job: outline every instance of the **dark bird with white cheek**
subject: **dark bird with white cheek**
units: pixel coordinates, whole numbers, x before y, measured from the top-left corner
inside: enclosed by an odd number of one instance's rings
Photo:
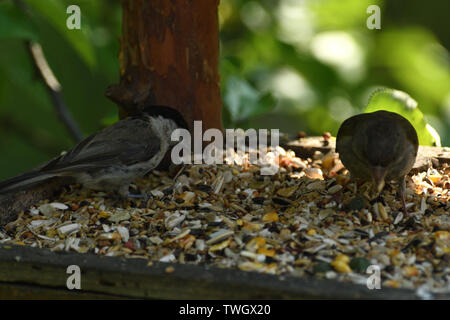
[[[123,119],[83,140],[69,151],[30,171],[15,177],[0,182],[0,194],[8,193],[23,190],[54,177],[70,177],[87,188],[97,190],[118,192],[123,197],[129,196],[129,185],[136,179],[144,175],[158,166],[172,145],[171,134],[176,128],[187,127],[177,112],[170,108],[161,106],[152,106],[144,109],[136,115]]]

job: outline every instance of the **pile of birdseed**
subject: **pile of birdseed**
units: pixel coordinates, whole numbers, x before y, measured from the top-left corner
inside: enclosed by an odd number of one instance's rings
[[[377,265],[381,271],[381,286],[409,288],[429,292],[450,292],[450,167],[446,166],[407,177],[407,192],[406,197],[408,216],[404,216],[396,185],[387,184],[380,197],[370,201],[369,187],[354,185],[335,153],[316,153],[312,159],[299,159],[293,152],[277,147],[278,156],[272,157],[280,166],[278,173],[271,176],[260,175],[260,168],[245,161],[240,165],[185,165],[174,173],[154,171],[145,178],[137,181],[135,187],[138,192],[149,194],[147,199],[119,199],[108,194],[81,189],[77,186],[69,186],[58,199],[42,201],[19,215],[18,219],[0,230],[0,243],[18,244],[58,251],[71,251],[129,258],[142,258],[150,261],[174,262],[185,264],[199,264],[273,274],[333,279],[366,285],[369,274],[365,273],[369,265]]]

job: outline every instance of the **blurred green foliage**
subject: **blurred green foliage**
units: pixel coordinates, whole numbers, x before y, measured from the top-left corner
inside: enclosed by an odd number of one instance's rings
[[[349,116],[363,111],[372,92],[378,87],[389,87],[407,92],[416,101],[425,118],[440,134],[443,145],[450,145],[450,62],[448,53],[450,33],[449,23],[445,13],[437,16],[436,12],[450,12],[450,1],[439,1],[432,6],[417,0],[412,0],[399,8],[394,2],[374,0],[221,0],[219,9],[221,52],[220,69],[223,104],[223,119],[225,127],[278,128],[285,132],[295,133],[301,130],[313,135],[328,131],[335,135],[341,122]],[[120,0],[22,0],[31,10],[26,14],[11,0],[0,0],[0,180],[28,169],[71,147],[74,143],[57,117],[45,88],[38,78],[24,44],[25,39],[40,42],[50,65],[63,88],[63,96],[73,116],[86,136],[117,119],[117,107],[103,95],[108,84],[117,83],[119,78],[118,54],[121,25]],[[67,30],[66,25],[66,7],[73,4],[81,7],[81,30]],[[370,30],[366,27],[367,7],[374,4],[381,6],[381,30]],[[421,17],[419,23],[408,17]]]
[[[403,11],[395,10],[396,14],[402,16],[402,24],[397,23],[397,17],[392,15],[389,2],[366,0],[262,0],[258,1],[222,0],[220,10],[222,61],[221,66],[222,90],[224,95],[233,95],[228,85],[228,78],[240,77],[240,81],[262,94],[270,93],[277,101],[276,107],[265,114],[260,114],[239,120],[239,125],[246,127],[271,127],[294,133],[302,130],[313,136],[328,131],[335,135],[341,122],[350,116],[364,111],[370,96],[379,87],[390,87],[407,92],[419,104],[415,114],[425,115],[425,120],[438,130],[444,145],[450,145],[450,62],[448,51],[427,25],[419,25],[413,20],[408,20],[408,15],[417,16],[412,10],[421,10],[418,15],[427,16],[431,26],[435,25],[433,12],[440,9],[450,13],[450,2],[440,1],[440,8],[429,7],[424,3],[418,6],[416,0],[400,6]],[[369,30],[366,26],[366,20],[371,15],[365,12],[369,5],[378,5],[381,9],[381,30]],[[225,99],[225,119],[227,127],[237,125],[229,110],[239,108],[228,104]],[[450,28],[444,30],[440,27],[440,37],[445,40],[450,37]],[[428,139],[422,138],[424,144],[431,144],[428,132],[424,131],[421,136],[428,135]],[[448,18],[443,22],[450,27]]]
[[[121,25],[121,12],[120,1],[60,0],[22,0],[29,9],[27,15],[11,0],[0,0],[0,179],[12,176],[28,169],[72,147],[74,143],[56,114],[47,91],[37,74],[26,49],[25,40],[36,40],[41,44],[49,64],[63,88],[63,97],[70,111],[86,136],[101,128],[103,119],[117,118],[117,106],[103,95],[108,84],[117,83],[119,78],[119,66],[117,58]],[[81,11],[81,30],[70,30],[66,27],[67,7],[72,4],[80,5]]]

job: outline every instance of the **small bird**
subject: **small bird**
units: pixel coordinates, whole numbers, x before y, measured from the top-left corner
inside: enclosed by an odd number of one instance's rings
[[[418,137],[414,128],[408,120],[396,113],[381,110],[371,113],[360,114],[349,118],[343,122],[337,134],[336,149],[343,164],[351,172],[351,177],[357,180],[372,182],[378,194],[382,191],[386,181],[397,181],[399,185],[399,191],[405,216],[407,215],[405,200],[405,193],[406,189],[405,178],[414,164],[418,149]]]
[[[186,128],[185,122],[175,110],[164,106],[152,106],[144,108],[138,114],[125,118],[79,142],[73,149],[45,163],[30,171],[4,181],[0,183],[0,194],[23,190],[54,177],[69,177],[89,189],[105,191],[116,191],[123,197],[129,196],[129,186],[131,182],[147,173],[159,165],[166,153],[174,143],[170,140],[172,131],[180,127]]]

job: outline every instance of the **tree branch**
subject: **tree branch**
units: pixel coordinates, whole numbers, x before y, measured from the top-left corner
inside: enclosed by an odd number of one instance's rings
[[[27,41],[27,46],[35,66],[50,95],[52,102],[57,114],[69,132],[73,139],[77,142],[81,141],[83,139],[83,135],[77,124],[72,117],[64,102],[61,92],[61,86],[48,64],[41,47],[38,43]]]
[[[41,46],[38,43],[30,41],[26,41],[26,48],[32,59],[33,63],[36,68],[41,79],[45,85],[48,91],[52,101],[52,103],[59,118],[62,122],[75,142],[79,142],[83,139],[83,135],[77,124],[71,115],[65,103],[61,93],[61,86],[60,84],[54,75],[46,59]],[[14,2],[25,14],[29,15],[33,14],[28,7],[22,0],[14,0]]]

